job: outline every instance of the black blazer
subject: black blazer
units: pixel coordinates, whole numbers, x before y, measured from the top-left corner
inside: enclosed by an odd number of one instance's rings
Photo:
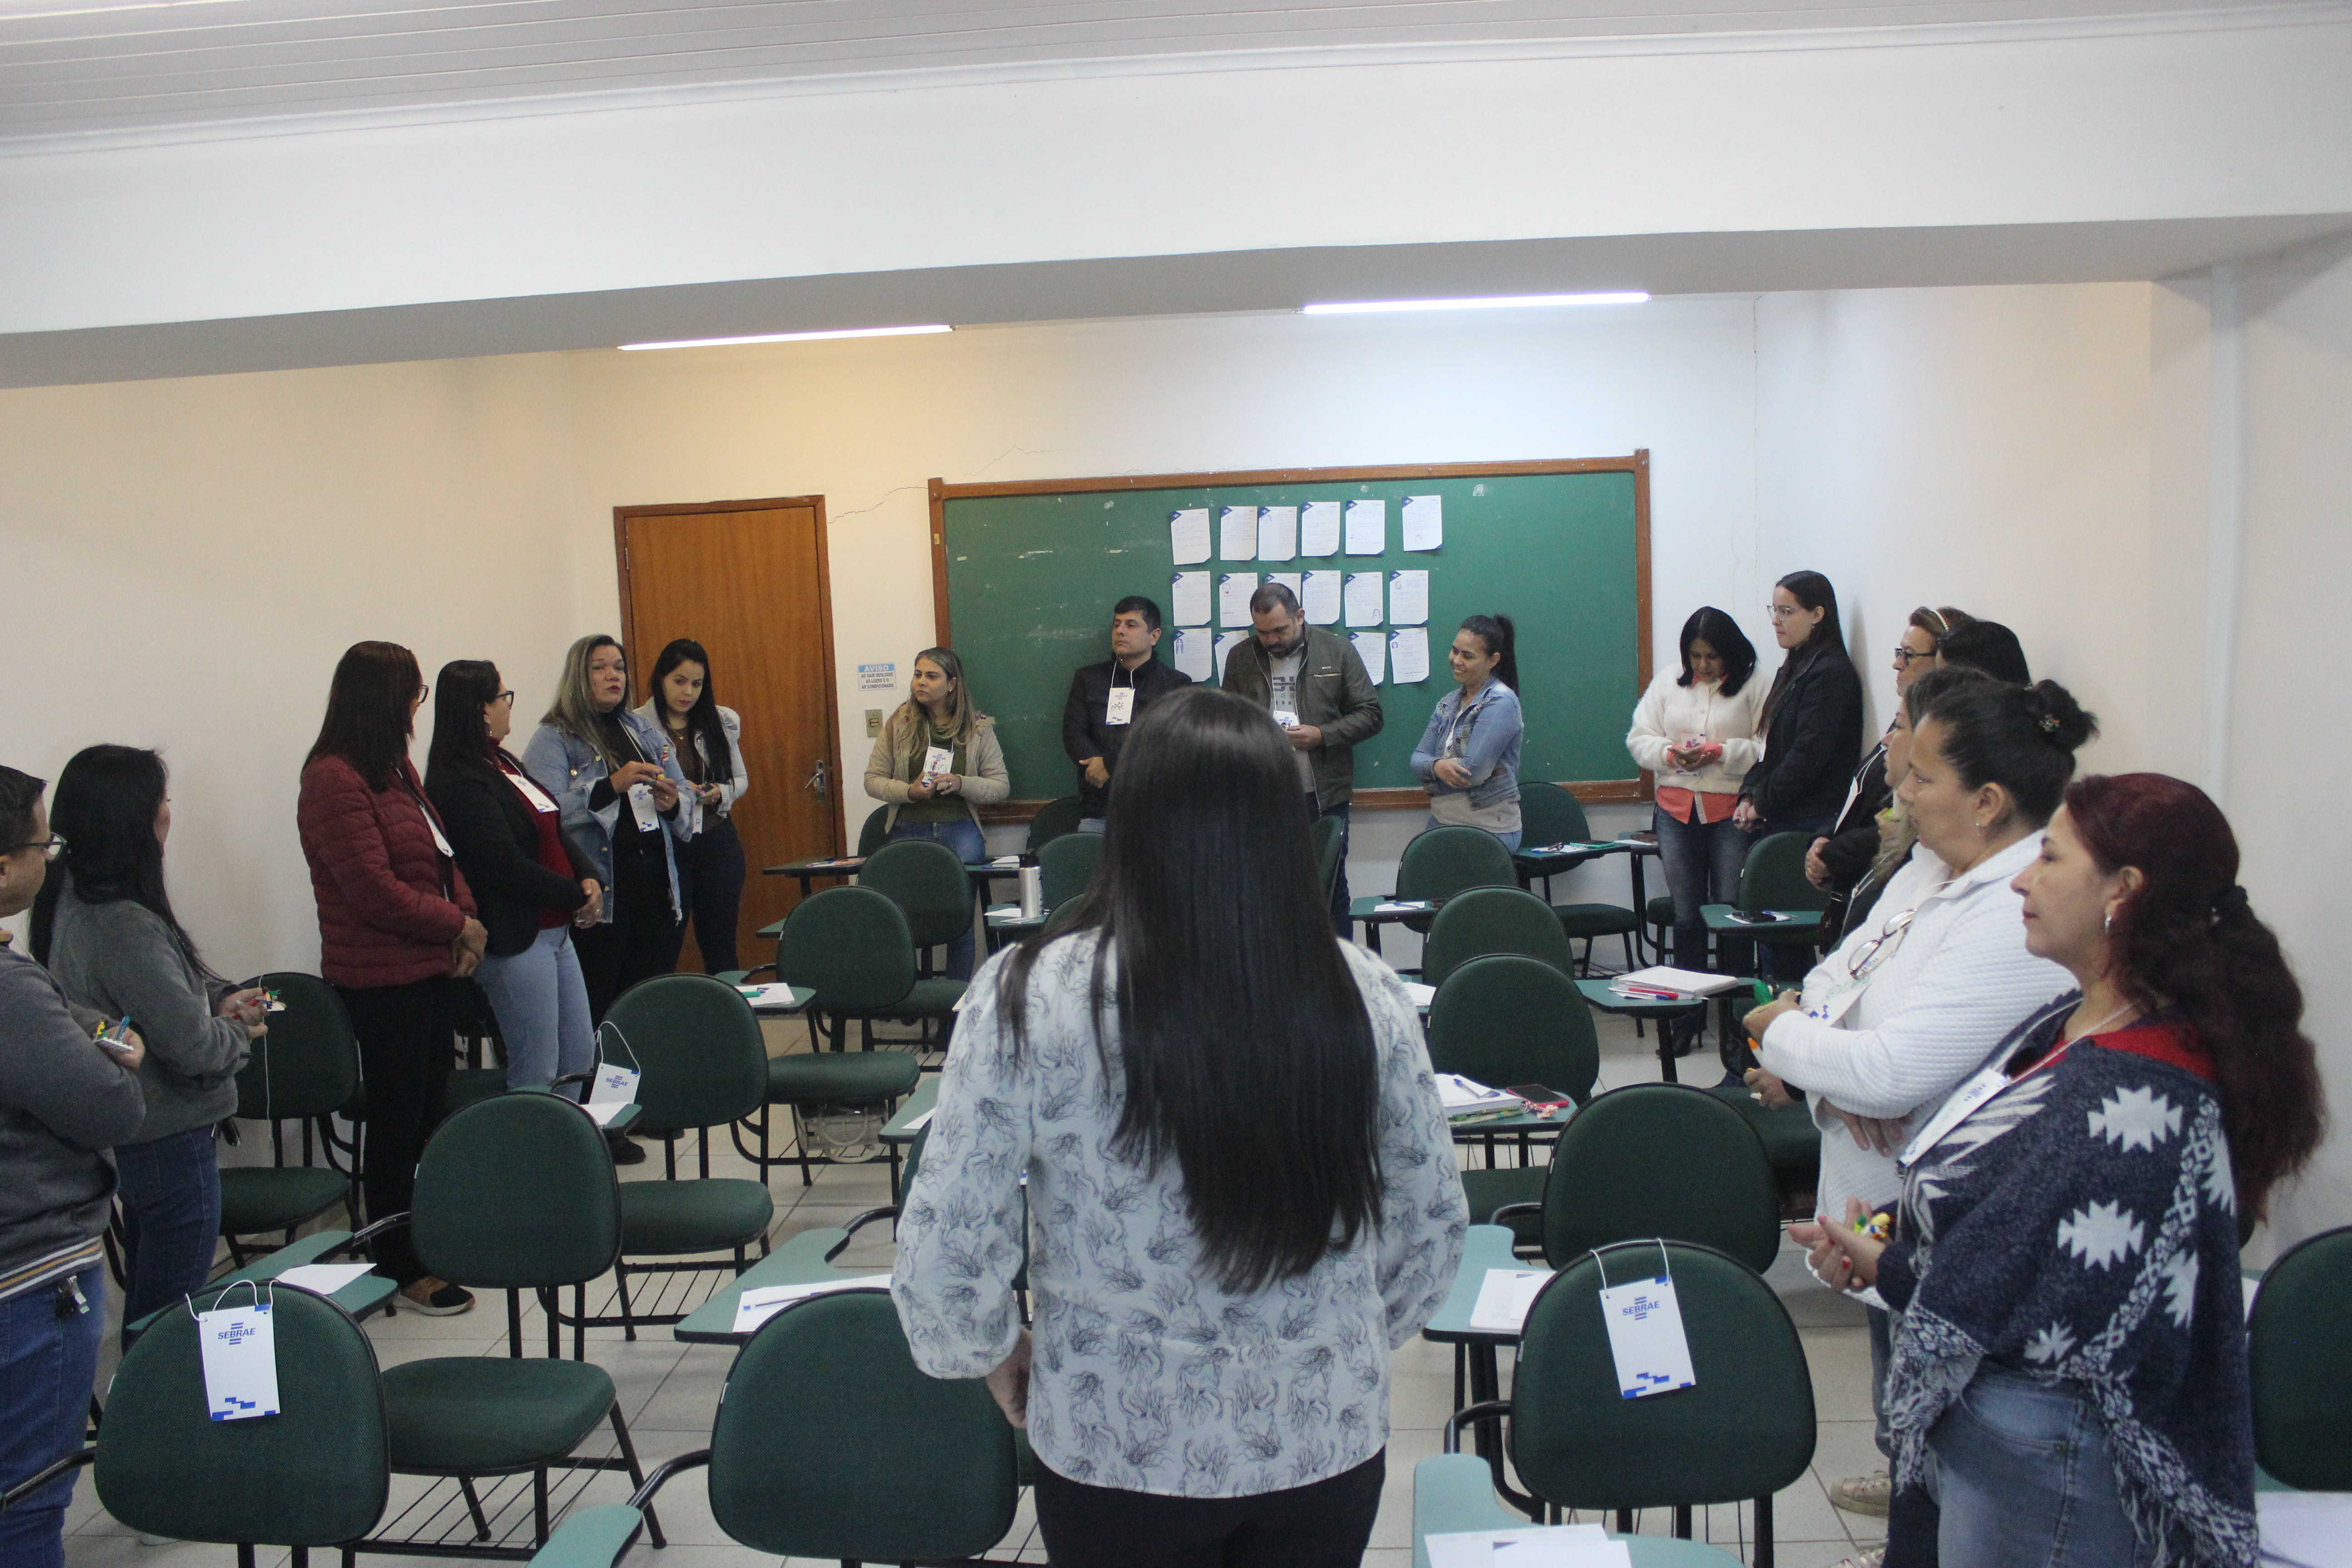
[[[1751,800],[1770,831],[1781,824],[1832,816],[1840,809],[1862,753],[1863,697],[1861,679],[1849,657],[1833,647],[1819,651],[1793,676],[1775,704],[1765,736],[1765,757],[1745,775],[1740,794]]]
[[[1831,874],[1834,892],[1850,891],[1876,859],[1881,846],[1876,816],[1892,802],[1892,791],[1885,780],[1885,749],[1883,742],[1870,750],[1852,778],[1858,788],[1852,803],[1831,830],[1821,855]]]
[[[1129,725],[1111,726],[1105,721],[1116,658],[1081,668],[1075,672],[1066,701],[1062,732],[1066,752],[1075,764],[1088,757],[1101,757],[1107,769],[1114,772],[1126,739],[1146,708],[1166,693],[1193,684],[1190,677],[1158,659],[1155,653],[1131,673],[1136,694]],[[1104,816],[1108,792],[1089,785],[1081,766],[1077,773],[1077,790],[1083,816]]]
[[[474,893],[480,917],[488,933],[488,953],[503,958],[526,951],[540,936],[541,911],[550,909],[574,913],[588,901],[581,881],[600,876],[597,868],[568,834],[560,835],[573,870],[568,879],[539,864],[537,814],[510,782],[492,768],[460,765],[434,767],[426,781],[426,791],[440,816],[458,867]]]

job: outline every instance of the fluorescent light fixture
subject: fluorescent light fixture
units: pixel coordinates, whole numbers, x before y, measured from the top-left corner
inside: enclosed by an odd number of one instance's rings
[[[946,324],[923,324],[726,337],[709,339],[642,342],[618,345],[623,352],[741,345],[799,342],[945,333],[954,330]]]
[[[1647,302],[1651,297],[1646,291],[1632,290],[1502,297],[1308,303],[1301,311],[1310,315],[1633,304]]]

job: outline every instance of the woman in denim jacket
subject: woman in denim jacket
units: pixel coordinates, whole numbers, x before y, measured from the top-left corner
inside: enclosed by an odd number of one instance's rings
[[[1509,850],[1519,847],[1521,826],[1517,776],[1523,737],[1512,621],[1501,616],[1472,616],[1463,622],[1447,656],[1457,688],[1439,703],[1411,760],[1412,770],[1429,791],[1432,826],[1471,826],[1495,834]]]

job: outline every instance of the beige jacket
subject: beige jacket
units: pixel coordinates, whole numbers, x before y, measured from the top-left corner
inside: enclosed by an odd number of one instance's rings
[[[982,714],[975,719],[975,733],[967,747],[966,764],[976,771],[960,776],[960,798],[977,826],[976,805],[999,803],[1010,795],[1010,782],[992,719]],[[886,724],[870,756],[864,779],[867,795],[889,806],[885,831],[894,826],[900,807],[909,803],[908,771],[911,763],[905,727],[895,717],[892,722]]]

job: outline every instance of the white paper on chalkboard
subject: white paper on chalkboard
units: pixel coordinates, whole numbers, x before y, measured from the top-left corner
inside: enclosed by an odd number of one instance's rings
[[[1257,574],[1254,572],[1220,574],[1218,596],[1218,626],[1225,627],[1250,627],[1253,623],[1248,601],[1258,586]]]
[[[1340,545],[1342,521],[1341,507],[1339,501],[1308,501],[1301,507],[1299,521],[1299,554],[1309,557],[1328,557],[1338,552]]]
[[[1205,508],[1175,510],[1171,513],[1170,521],[1172,563],[1178,565],[1193,564],[1209,561],[1211,545],[1209,514]]]
[[[1217,635],[1214,649],[1214,668],[1218,679],[1222,679],[1228,658],[1233,648],[1250,639],[1251,634],[1244,632],[1224,632]]]
[[[1174,667],[1195,681],[1206,681],[1212,677],[1212,634],[1207,628],[1181,628],[1175,635]]]
[[[1426,626],[1417,626],[1394,629],[1390,636],[1391,681],[1397,684],[1417,683],[1427,679],[1430,672],[1430,658]]]
[[[1381,498],[1350,500],[1347,504],[1345,517],[1346,553],[1351,555],[1378,555],[1385,552],[1386,529],[1385,500]]]
[[[1259,510],[1257,556],[1259,560],[1279,562],[1292,560],[1297,552],[1299,514],[1299,507],[1286,505],[1264,507]]]
[[[1375,685],[1381,684],[1384,679],[1386,639],[1379,631],[1351,633],[1351,643],[1365,667],[1370,681]]]
[[[1294,598],[1299,597],[1303,588],[1303,574],[1298,572],[1276,572],[1265,574],[1265,584],[1269,586],[1279,584],[1289,589]]]
[[[1382,605],[1382,575],[1380,572],[1347,573],[1344,593],[1346,622],[1349,627],[1380,626],[1384,619]]]
[[[1343,587],[1345,574],[1336,571],[1307,571],[1303,575],[1299,595],[1303,616],[1310,625],[1330,626],[1339,622],[1343,609]]]
[[[1389,585],[1390,607],[1388,618],[1391,624],[1399,626],[1425,624],[1428,618],[1428,589],[1429,574],[1426,570],[1410,569],[1391,573]]]
[[[1255,506],[1227,506],[1221,510],[1219,531],[1219,559],[1226,562],[1255,560],[1258,552],[1258,509]]]
[[[1179,626],[1206,625],[1212,617],[1212,574],[1205,571],[1174,573],[1171,578],[1171,619]]]
[[[1443,539],[1442,497],[1434,495],[1404,497],[1401,510],[1402,549],[1419,552],[1441,549]]]

